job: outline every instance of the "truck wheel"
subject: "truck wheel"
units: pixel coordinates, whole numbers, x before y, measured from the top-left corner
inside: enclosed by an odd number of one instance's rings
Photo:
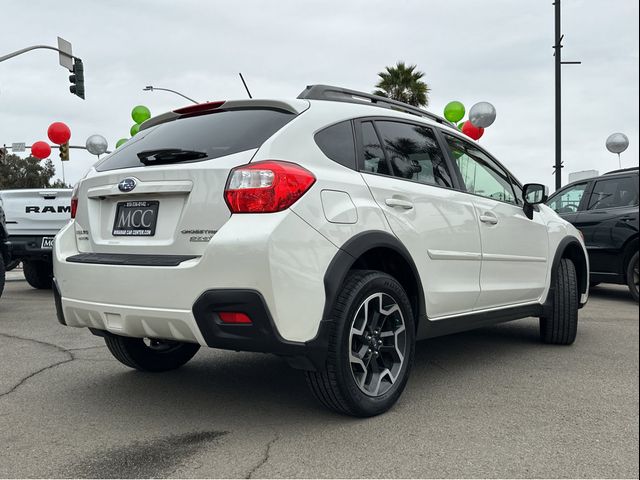
[[[626,274],[627,283],[630,291],[631,295],[637,303],[639,299],[639,254],[637,251],[631,258],[628,264]]]
[[[552,300],[551,312],[548,316],[540,318],[540,335],[543,342],[551,344],[568,345],[572,344],[575,340],[577,332],[578,312],[578,290],[577,277],[574,264],[569,258],[561,258],[554,280],[554,297]]]
[[[20,260],[13,260],[6,264],[5,265],[5,271],[7,272],[11,271],[17,267],[20,263]]]
[[[52,263],[42,260],[29,260],[27,261],[23,261],[23,269],[24,275],[27,281],[33,288],[40,289],[52,289],[52,282],[53,272]]]
[[[410,302],[403,288],[393,277],[381,272],[357,270],[349,273],[333,306],[331,317],[335,323],[329,338],[326,368],[319,372],[306,372],[307,382],[314,395],[325,407],[347,415],[366,417],[381,414],[393,406],[401,394],[407,382],[414,356],[415,330],[414,318]]]
[[[196,354],[200,347],[198,344],[185,343],[181,342],[127,337],[110,334],[104,337],[106,345],[113,356],[124,365],[137,370],[151,372],[162,372],[178,368],[185,364]]]
[[[0,298],[2,295],[5,283],[5,270],[4,261],[2,255],[2,253],[0,253]]]

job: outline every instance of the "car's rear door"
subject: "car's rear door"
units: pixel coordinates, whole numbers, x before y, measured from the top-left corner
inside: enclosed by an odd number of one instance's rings
[[[599,281],[606,281],[606,276],[611,276],[611,282],[621,281],[625,266],[620,257],[620,252],[627,240],[637,232],[637,225],[638,199],[638,177],[626,176],[601,177],[594,181],[593,187],[588,191],[588,196],[583,203],[584,207],[573,222],[575,226],[581,230],[584,236],[590,259],[590,268],[593,275],[599,275]]]
[[[449,133],[443,133],[449,149],[450,157],[455,164],[467,191],[467,195],[475,207],[481,235],[482,251],[482,266],[480,278],[481,291],[475,306],[476,310],[520,304],[538,300],[545,290],[548,270],[548,231],[545,221],[539,213],[534,211],[532,220],[526,216],[516,193],[519,188],[508,172],[476,144]]]
[[[387,119],[367,120],[357,122],[356,129],[360,154],[360,170],[376,201],[383,211],[392,230],[409,251],[419,272],[426,299],[428,316],[432,318],[472,311],[480,291],[479,283],[481,254],[479,229],[475,216],[474,207],[467,195],[455,189],[451,167],[442,151],[432,128],[425,125]]]

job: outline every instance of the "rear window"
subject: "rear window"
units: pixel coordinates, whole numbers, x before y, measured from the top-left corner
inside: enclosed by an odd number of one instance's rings
[[[257,148],[276,132],[294,118],[295,114],[280,109],[245,109],[222,110],[204,115],[182,118],[155,126],[141,132],[96,165],[96,171],[105,171],[145,166],[135,154],[145,151],[165,149],[180,149],[204,152],[208,155],[200,161],[229,155],[243,151]]]

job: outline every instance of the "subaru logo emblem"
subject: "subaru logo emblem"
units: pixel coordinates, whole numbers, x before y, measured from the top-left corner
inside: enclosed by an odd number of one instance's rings
[[[136,186],[136,182],[135,179],[131,178],[124,178],[118,185],[119,190],[123,192],[129,192],[133,190]]]

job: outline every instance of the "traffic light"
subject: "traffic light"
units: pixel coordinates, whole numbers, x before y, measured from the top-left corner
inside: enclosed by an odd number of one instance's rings
[[[82,60],[78,58],[74,58],[73,70],[73,74],[69,76],[69,80],[71,83],[70,92],[85,100],[84,75],[84,69]]]
[[[68,142],[59,145],[59,155],[61,160],[64,161],[68,161],[69,159],[69,146]]]

